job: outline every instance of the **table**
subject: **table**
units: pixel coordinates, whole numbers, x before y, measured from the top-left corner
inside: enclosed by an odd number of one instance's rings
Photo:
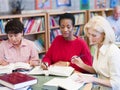
[[[32,76],[35,77],[38,79],[38,83],[32,86],[33,90],[42,90],[42,88],[43,84],[52,79],[56,77],[59,77],[57,76],[49,76],[40,75],[36,76]],[[79,89],[81,90],[91,90],[92,84],[85,84],[84,86]],[[60,78],[64,78],[66,77],[62,77]]]

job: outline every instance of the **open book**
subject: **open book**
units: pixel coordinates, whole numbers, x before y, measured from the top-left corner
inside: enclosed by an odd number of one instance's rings
[[[76,74],[73,74],[67,78],[54,78],[49,81],[45,83],[44,83],[42,88],[45,90],[59,90],[57,89],[62,88],[62,90],[77,90],[81,88],[84,84],[84,82],[82,83],[77,82],[78,77],[79,79],[78,74],[74,73]]]
[[[18,63],[11,63],[5,66],[1,66],[0,64],[0,74],[9,73],[10,73],[14,70],[19,69],[27,69],[25,70],[29,69],[28,70],[33,68],[29,65],[31,64],[20,62],[16,62]]]
[[[69,76],[73,73],[74,69],[75,68],[70,67],[60,66],[51,66],[47,69],[49,70],[43,70],[39,67],[41,66],[37,66],[31,70],[28,74],[35,74],[33,75],[40,74],[38,75],[42,74],[49,75],[64,76]]]

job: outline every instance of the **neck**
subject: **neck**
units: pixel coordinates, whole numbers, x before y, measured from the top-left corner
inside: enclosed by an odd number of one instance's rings
[[[70,40],[75,40],[77,38],[73,35],[70,37],[66,37],[65,40],[72,41]]]

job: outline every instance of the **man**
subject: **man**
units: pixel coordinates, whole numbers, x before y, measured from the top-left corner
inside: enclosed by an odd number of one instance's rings
[[[108,17],[107,18],[107,19],[110,23],[112,27],[114,30],[116,37],[116,41],[119,42],[120,40],[120,6],[115,6],[117,7],[114,7],[113,11],[113,15],[112,15]]]

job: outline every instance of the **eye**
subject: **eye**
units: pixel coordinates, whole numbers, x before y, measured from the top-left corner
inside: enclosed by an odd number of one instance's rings
[[[62,25],[59,27],[62,29],[64,29],[64,26]]]
[[[92,34],[92,37],[96,37],[96,35],[94,34]]]

